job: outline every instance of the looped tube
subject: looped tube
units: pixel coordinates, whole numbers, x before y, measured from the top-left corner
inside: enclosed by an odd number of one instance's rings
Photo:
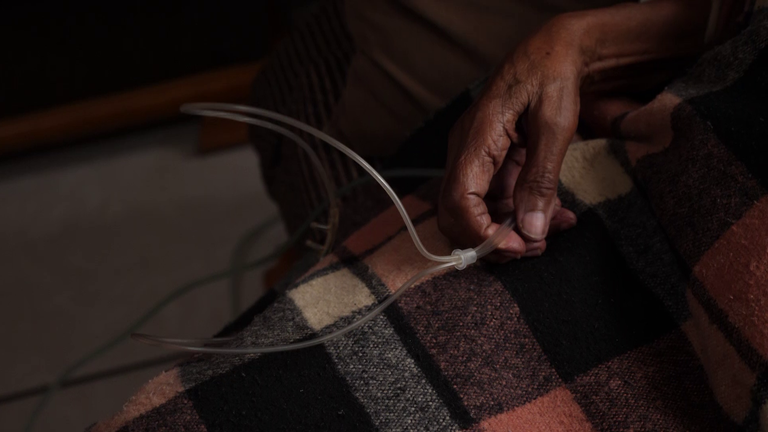
[[[342,152],[356,162],[372,176],[385,190],[399,212],[417,249],[426,258],[439,264],[415,274],[392,294],[363,316],[351,324],[330,333],[305,341],[273,346],[255,347],[212,347],[207,345],[230,341],[234,338],[224,340],[216,338],[192,339],[167,338],[135,333],[131,335],[133,339],[144,343],[182,351],[198,353],[245,355],[287,351],[310,347],[332,340],[358,328],[373,319],[417,282],[427,276],[452,267],[461,270],[474,263],[494,250],[513,231],[514,223],[512,217],[506,220],[497,231],[476,248],[456,250],[449,256],[440,256],[430,253],[423,245],[404,206],[394,191],[382,176],[361,157],[340,142],[319,130],[289,117],[263,109],[240,105],[212,103],[186,104],[180,109],[186,113],[224,118],[268,128],[283,135],[299,144],[301,148],[314,155],[310,147],[296,135],[267,121],[254,119],[241,114],[248,114],[262,116],[293,126],[313,135]],[[321,177],[328,177],[320,166]],[[333,191],[329,190],[329,197],[333,197]]]

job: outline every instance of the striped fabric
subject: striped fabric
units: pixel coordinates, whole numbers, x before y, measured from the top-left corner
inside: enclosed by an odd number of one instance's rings
[[[690,73],[646,106],[625,116],[618,126],[624,138],[620,141],[596,140],[572,144],[562,168],[560,198],[579,215],[578,226],[551,239],[544,256],[500,265],[480,263],[462,271],[447,271],[424,280],[368,325],[338,340],[306,350],[258,356],[198,356],[171,369],[144,386],[114,417],[91,427],[91,431],[389,430],[394,431],[657,431],[768,431],[768,104],[768,12],[757,11],[748,30],[704,56]],[[418,271],[431,265],[416,252],[396,211],[392,207],[372,219],[265,308],[260,304],[242,318],[234,344],[244,346],[284,343],[330,332],[356,319]],[[403,200],[427,248],[445,255],[452,249],[436,227],[434,200],[438,185],[430,184]],[[442,124],[439,114],[431,124]]]
[[[343,16],[343,3],[339,0],[323,1],[319,6],[274,53],[268,65],[257,78],[254,84],[252,95],[258,106],[290,116],[319,129],[324,129],[333,113],[333,109],[345,86],[347,71],[355,49]],[[311,211],[325,201],[326,197],[315,169],[311,166],[306,154],[293,143],[279,136],[254,128],[250,134],[261,159],[262,171],[271,196],[278,202],[289,232],[294,232]],[[327,172],[332,174],[337,187],[343,185],[359,177],[362,171],[350,160],[340,153],[319,142],[314,136],[300,131],[299,135],[317,152]]]

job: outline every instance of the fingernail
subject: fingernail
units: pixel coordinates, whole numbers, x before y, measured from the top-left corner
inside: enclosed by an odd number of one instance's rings
[[[540,249],[534,249],[532,250],[527,252],[522,256],[527,257],[536,257],[541,256],[541,255],[543,251]]]
[[[521,231],[534,240],[542,240],[546,235],[546,217],[544,213],[540,211],[533,211],[525,214],[522,221]]]

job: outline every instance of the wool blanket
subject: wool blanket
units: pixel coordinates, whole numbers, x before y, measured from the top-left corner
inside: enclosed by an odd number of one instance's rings
[[[148,382],[116,415],[92,426],[89,431],[379,430],[384,431],[608,431],[631,430],[697,431],[768,430],[768,89],[768,14],[758,9],[749,27],[735,38],[705,54],[691,70],[645,106],[618,118],[615,125],[622,139],[582,141],[571,145],[562,169],[559,197],[578,217],[578,226],[551,238],[543,256],[501,264],[477,263],[462,271],[448,270],[420,282],[375,320],[339,339],[309,349],[265,355],[192,357]],[[357,319],[418,271],[431,266],[415,249],[396,211],[391,208],[375,216],[317,264],[289,284],[284,294],[275,294],[255,306],[236,322],[233,345],[247,346],[288,343],[331,332]],[[429,184],[403,199],[428,250],[447,255],[453,249],[437,229],[435,214],[436,185]]]

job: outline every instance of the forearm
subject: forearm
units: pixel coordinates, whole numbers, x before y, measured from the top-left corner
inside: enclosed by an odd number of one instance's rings
[[[606,8],[572,13],[557,17],[553,25],[559,27],[564,35],[576,42],[576,49],[580,50],[583,63],[581,69],[582,81],[586,89],[609,89],[627,82],[642,83],[635,81],[640,77],[650,81],[663,78],[667,70],[674,68],[675,59],[684,58],[702,51],[705,45],[705,37],[710,11],[710,0],[653,0],[645,3],[628,3]],[[648,68],[649,64],[659,65]]]
[[[706,0],[656,0],[643,3],[631,3],[575,14],[572,19],[579,21],[578,25],[584,28],[581,41],[585,62],[586,74],[596,74],[609,69],[650,61],[689,55],[703,50],[706,28],[710,10],[710,2]]]

